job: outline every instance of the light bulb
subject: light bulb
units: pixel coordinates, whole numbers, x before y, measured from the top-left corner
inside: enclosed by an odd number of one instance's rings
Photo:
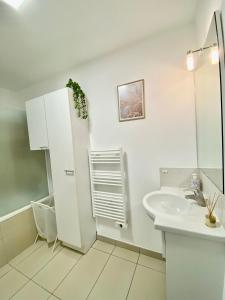
[[[20,5],[25,1],[23,0],[2,0],[5,2],[9,5],[16,9],[18,9]]]
[[[211,63],[214,64],[218,64],[219,62],[219,50],[217,45],[213,45],[211,49]]]
[[[187,70],[189,71],[193,71],[194,69],[194,57],[192,51],[188,51],[187,53],[186,60]]]

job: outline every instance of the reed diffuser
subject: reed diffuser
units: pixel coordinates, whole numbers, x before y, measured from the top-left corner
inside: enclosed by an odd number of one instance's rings
[[[213,214],[215,207],[220,197],[220,196],[215,193],[212,198],[211,196],[207,199],[206,200],[206,206],[208,210],[208,214],[204,217],[206,217],[205,224],[209,227],[216,227],[216,216],[214,215]]]

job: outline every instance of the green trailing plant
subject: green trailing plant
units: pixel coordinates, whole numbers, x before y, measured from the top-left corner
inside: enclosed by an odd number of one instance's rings
[[[75,108],[77,111],[78,117],[82,119],[87,119],[88,117],[87,105],[87,101],[85,93],[82,90],[79,84],[71,79],[70,78],[66,86],[67,87],[71,88],[73,91],[74,104]]]

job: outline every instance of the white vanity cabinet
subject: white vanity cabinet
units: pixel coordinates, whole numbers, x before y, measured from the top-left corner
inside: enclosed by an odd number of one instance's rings
[[[39,150],[48,149],[48,139],[46,123],[45,107],[45,103],[44,96],[40,96],[42,97],[35,98],[31,100],[26,102],[26,109],[28,128],[30,147],[31,150]]]
[[[53,189],[55,204],[58,237],[64,244],[85,253],[96,239],[96,225],[92,215],[91,197],[90,188],[88,158],[89,138],[88,121],[77,117],[77,112],[74,108],[72,93],[70,89],[65,88],[45,95],[44,97],[46,121],[51,166]]]
[[[219,236],[206,237],[192,236],[190,232],[185,234],[180,234],[169,232],[165,232],[166,250],[166,282],[167,300],[224,300],[224,286],[225,264],[225,246],[224,239],[220,239]],[[215,228],[211,228],[212,232]]]

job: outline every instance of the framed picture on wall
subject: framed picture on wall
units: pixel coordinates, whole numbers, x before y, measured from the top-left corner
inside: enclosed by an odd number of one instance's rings
[[[132,120],[141,119],[145,118],[145,113],[144,92],[144,80],[142,79],[143,80],[139,80],[117,86],[118,96],[119,120],[120,121],[125,121]]]

